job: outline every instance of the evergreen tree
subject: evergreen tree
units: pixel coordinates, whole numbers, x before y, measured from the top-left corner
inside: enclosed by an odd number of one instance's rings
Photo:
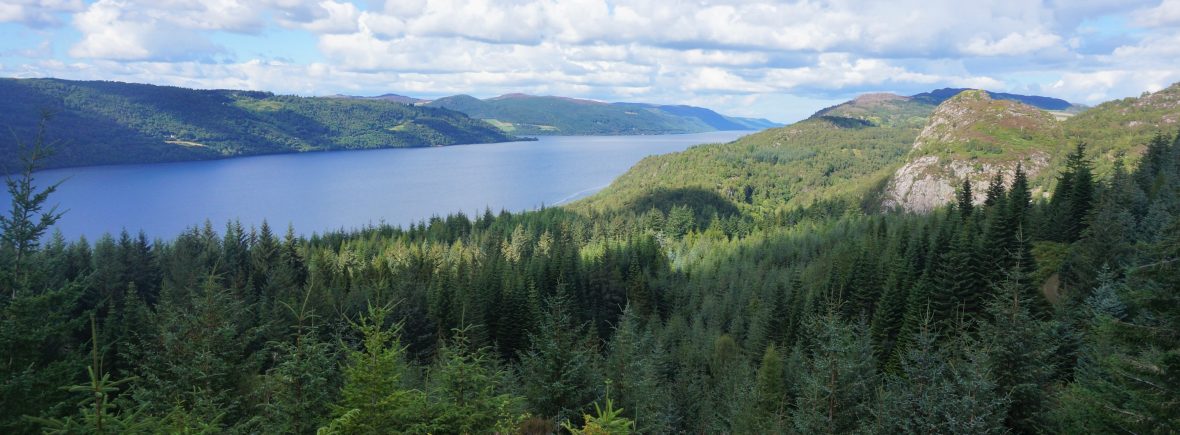
[[[846,433],[859,431],[871,421],[871,414],[878,382],[871,344],[865,326],[849,326],[830,311],[825,316],[809,316],[805,325],[810,343],[807,347],[805,364],[799,378],[799,394],[792,417],[795,429],[804,433]]]
[[[652,334],[649,327],[643,325],[637,313],[628,306],[625,310],[609,344],[609,352],[605,362],[607,378],[611,381],[612,393],[627,416],[636,422],[639,433],[665,433],[670,431],[674,419],[669,398],[670,393],[662,378],[667,370],[663,346]]]
[[[1180,288],[1180,268],[1175,267],[1180,260],[1180,220],[1176,220],[1168,229],[1167,235],[1148,249],[1150,255],[1130,270],[1124,284],[1108,282],[1091,296],[1091,331],[1087,338],[1075,380],[1062,394],[1055,414],[1059,432],[1171,433],[1180,431],[1180,337],[1180,299],[1175,289]],[[1126,315],[1119,316],[1125,302]]]
[[[881,404],[877,410],[878,431],[884,433],[1004,433],[1003,422],[1008,402],[990,376],[980,352],[970,349],[974,343],[965,342],[949,348],[961,348],[962,355],[953,355],[936,344],[936,337],[929,323],[925,323],[916,336],[902,361],[900,373],[888,375]]]
[[[17,177],[10,177],[4,180],[12,200],[8,216],[0,216],[0,259],[5,265],[0,272],[0,290],[16,298],[19,290],[28,289],[30,285],[28,278],[31,257],[36,250],[42,237],[60,218],[64,212],[58,212],[56,205],[45,209],[50,195],[54,193],[64,180],[39,189],[34,183],[34,174],[39,168],[42,160],[52,153],[52,144],[46,142],[46,127],[50,118],[49,112],[43,112],[32,144],[28,146],[19,143],[21,167],[21,171]]]
[[[348,364],[343,371],[344,384],[340,394],[340,401],[332,407],[334,418],[317,432],[324,434],[426,433],[439,431],[432,420],[435,413],[428,405],[426,395],[423,391],[405,387],[404,380],[410,368],[405,360],[405,349],[402,345],[399,336],[400,325],[395,324],[392,328],[385,326],[391,306],[370,306],[368,314],[353,326],[361,335],[363,348],[349,351],[347,357]]]
[[[956,193],[956,201],[957,209],[962,220],[966,221],[972,216],[974,209],[974,202],[971,181],[969,177],[965,177],[960,188]]]
[[[507,433],[513,431],[524,414],[524,398],[503,391],[508,382],[508,372],[500,368],[488,348],[473,348],[464,330],[457,330],[448,342],[440,348],[437,364],[430,371],[427,392],[433,408],[438,414],[435,427],[439,433],[477,433],[493,431],[497,433]]]
[[[787,395],[789,391],[783,358],[773,344],[766,349],[756,375],[755,387],[756,419],[760,430],[764,433],[778,433],[785,432],[789,421]]]
[[[981,341],[987,350],[986,367],[992,374],[1000,391],[1007,395],[1011,403],[1004,421],[1007,427],[1019,433],[1034,433],[1046,430],[1046,414],[1049,391],[1054,381],[1055,368],[1053,363],[1058,346],[1054,325],[1049,321],[1038,320],[1030,314],[1029,301],[1023,287],[1024,280],[1019,269],[1014,269],[1007,280],[1000,286],[998,294],[988,307],[989,320],[980,327]]]
[[[1002,173],[996,173],[990,182],[987,190],[984,205],[989,208],[998,206],[1002,207],[1005,199],[1005,189]]]
[[[602,384],[599,370],[599,355],[593,343],[593,337],[584,325],[578,325],[571,314],[566,299],[558,297],[548,301],[548,311],[541,320],[536,332],[530,335],[531,348],[520,355],[519,378],[530,409],[539,415],[561,421],[578,418],[600,397],[598,387]]]

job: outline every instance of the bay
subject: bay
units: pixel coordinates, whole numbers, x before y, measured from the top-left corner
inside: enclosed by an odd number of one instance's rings
[[[233,219],[247,227],[258,226],[265,220],[279,233],[291,225],[302,235],[385,223],[403,226],[435,216],[463,211],[472,217],[486,209],[520,211],[561,204],[585,197],[603,188],[645,156],[680,151],[697,144],[727,142],[751,132],[731,131],[676,135],[624,136],[542,136],[538,141],[425,148],[412,148],[269,155],[209,161],[69,168],[38,172],[38,183],[65,180],[49,201],[67,212],[56,226],[68,240],[83,236],[93,240],[102,235],[144,231],[149,238],[172,238],[187,228],[210,222],[220,231]],[[2,191],[0,200],[6,207],[12,198]]]

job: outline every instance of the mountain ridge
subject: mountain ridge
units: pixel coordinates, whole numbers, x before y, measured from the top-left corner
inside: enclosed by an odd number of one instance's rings
[[[190,89],[180,87],[106,81],[74,81],[58,79],[26,79],[0,78],[0,94],[7,96],[0,103],[0,125],[11,127],[16,138],[32,140],[42,109],[55,113],[48,127],[52,139],[60,140],[53,155],[43,162],[45,168],[110,164],[145,163],[212,159],[251,155],[314,151],[450,145],[518,140],[489,124],[454,111],[413,106],[380,99],[366,99],[288,96],[259,91]],[[0,173],[15,170],[20,153],[11,134],[0,140]]]
[[[727,116],[706,108],[683,105],[664,105],[645,103],[619,102],[614,103],[558,96],[542,96],[514,93],[486,99],[481,99],[462,94],[445,97],[418,104],[429,107],[441,107],[462,112],[474,118],[486,120],[510,133],[532,135],[610,135],[694,133],[725,130],[757,130],[780,125],[767,120]]]

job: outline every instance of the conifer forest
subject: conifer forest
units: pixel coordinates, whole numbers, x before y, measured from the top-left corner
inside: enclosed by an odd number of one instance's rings
[[[32,182],[43,148],[24,154],[24,171],[8,178],[12,206],[0,221],[0,433],[437,433],[801,433],[1177,433],[1180,420],[1180,139],[1162,132],[1144,143],[1142,157],[1116,161],[1100,175],[1085,144],[1075,145],[1052,177],[1053,191],[1035,195],[1023,168],[985,183],[959,182],[956,201],[927,213],[867,210],[857,201],[822,200],[775,215],[722,206],[712,191],[654,191],[631,206],[600,210],[575,207],[437,217],[406,227],[374,226],[360,230],[301,236],[292,228],[208,222],[167,240],[130,232],[69,241],[55,231],[54,188]]]

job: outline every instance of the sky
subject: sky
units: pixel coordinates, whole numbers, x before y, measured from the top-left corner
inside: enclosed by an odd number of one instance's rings
[[[965,87],[1050,96],[1089,105],[1160,89],[1180,80],[1180,0],[815,1],[543,0],[97,0],[0,0],[0,77],[53,77],[84,80],[109,80],[202,88],[250,89],[309,96],[401,94],[427,99],[462,93],[484,98],[515,92],[617,101],[700,105],[728,114],[790,122],[867,91],[912,94],[944,87]]]

